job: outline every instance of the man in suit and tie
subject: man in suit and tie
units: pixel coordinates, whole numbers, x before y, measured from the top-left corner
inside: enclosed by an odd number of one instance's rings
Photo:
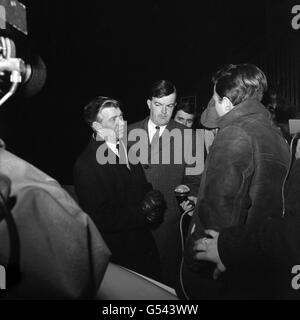
[[[140,164],[133,165],[128,161],[126,145],[122,140],[124,133],[125,124],[118,100],[107,97],[99,96],[92,100],[84,109],[84,119],[94,132],[93,136],[83,153],[77,159],[74,169],[74,182],[80,205],[93,220],[101,233],[112,253],[111,261],[155,279],[160,280],[160,270],[159,257],[156,245],[150,230],[155,227],[161,222],[165,204],[162,194],[156,190],[152,190],[152,186],[148,183]]]
[[[152,184],[154,188],[162,192],[166,200],[167,206],[162,224],[152,232],[159,250],[161,264],[163,276],[163,280],[167,285],[175,287],[179,277],[179,272],[181,257],[180,218],[180,210],[174,194],[175,188],[181,184],[185,184],[190,188],[191,194],[190,199],[196,201],[196,197],[200,181],[200,170],[188,170],[196,165],[185,156],[191,156],[193,155],[182,151],[186,150],[195,151],[195,139],[184,139],[184,135],[193,131],[183,125],[176,122],[171,118],[173,110],[176,104],[176,98],[177,94],[175,86],[169,81],[165,80],[161,80],[153,84],[148,94],[147,104],[151,114],[145,119],[129,126],[128,131],[128,143],[135,144],[130,138],[133,131],[144,130],[148,139],[143,139],[143,143],[147,145],[143,150],[148,150],[149,157],[146,163],[144,155],[141,151],[141,161],[148,181]],[[167,138],[174,134],[174,138],[169,139]],[[169,142],[164,145],[164,141]]]

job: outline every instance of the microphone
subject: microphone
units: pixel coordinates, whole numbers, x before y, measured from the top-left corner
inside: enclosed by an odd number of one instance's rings
[[[193,201],[189,200],[188,197],[190,193],[190,189],[187,185],[183,185],[183,184],[177,186],[174,191],[177,202],[180,208],[181,213],[184,213],[184,211],[180,204],[185,201],[189,201],[189,205],[190,203],[192,206],[191,210],[193,209],[195,205]]]
[[[185,241],[186,241],[190,223],[191,217],[189,213],[193,210],[195,206],[194,202],[188,199],[188,197],[190,193],[190,188],[186,185],[181,184],[177,186],[174,191],[177,202],[179,206],[180,212],[181,213],[179,226],[180,230],[181,244],[182,254],[182,258],[180,268],[180,282],[184,292],[184,290],[182,276],[182,272],[183,260],[185,248]],[[188,204],[192,206],[190,209],[186,210],[182,209],[181,203],[185,201],[188,201]],[[185,293],[186,297],[188,296]]]

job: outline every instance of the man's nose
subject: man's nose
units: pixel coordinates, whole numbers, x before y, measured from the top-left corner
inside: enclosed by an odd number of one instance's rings
[[[164,104],[162,107],[162,113],[165,114],[167,113],[167,108]]]

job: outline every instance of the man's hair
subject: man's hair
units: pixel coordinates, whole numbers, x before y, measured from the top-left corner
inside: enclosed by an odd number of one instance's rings
[[[185,102],[179,102],[181,103],[177,104],[176,108],[173,113],[174,117],[178,111],[181,110],[185,112],[186,113],[190,114],[195,115],[195,112],[194,107],[191,103]]]
[[[245,100],[250,99],[255,99],[261,101],[263,94],[267,89],[267,80],[265,75],[259,68],[254,65],[250,64],[243,64],[235,65],[231,64],[224,67],[215,73],[211,81],[215,84],[215,89],[220,98],[227,97],[231,101],[234,106],[239,104]]]
[[[171,81],[167,80],[160,80],[156,82],[150,87],[148,94],[148,98],[150,101],[153,97],[157,98],[161,98],[165,96],[167,96],[173,93],[177,93],[176,87],[175,86]]]
[[[85,122],[90,126],[91,126],[93,122],[97,120],[98,115],[103,109],[111,107],[116,108],[121,108],[121,104],[120,101],[116,100],[116,99],[103,96],[97,96],[84,107],[84,109],[83,113]]]

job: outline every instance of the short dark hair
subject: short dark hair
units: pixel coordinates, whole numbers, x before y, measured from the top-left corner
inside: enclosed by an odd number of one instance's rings
[[[224,67],[215,73],[211,81],[215,84],[215,89],[220,98],[227,97],[231,101],[234,106],[248,99],[256,99],[260,101],[262,98],[263,94],[267,89],[267,80],[265,75],[257,66],[250,64],[241,64],[235,65],[231,64]]]
[[[112,107],[117,108],[121,108],[121,102],[116,99],[104,96],[97,96],[87,104],[84,108],[83,114],[85,122],[90,126],[91,126],[93,122],[97,120],[97,116],[99,112],[106,108]]]
[[[194,107],[191,103],[187,102],[179,102],[181,103],[177,104],[176,108],[173,113],[174,117],[178,111],[181,110],[185,112],[186,113],[190,114],[195,115],[195,112]]]
[[[154,97],[159,98],[163,98],[161,97],[167,96],[173,93],[177,94],[177,91],[175,86],[171,81],[167,80],[160,80],[156,82],[150,87],[148,94],[148,99],[150,99],[150,100]]]

